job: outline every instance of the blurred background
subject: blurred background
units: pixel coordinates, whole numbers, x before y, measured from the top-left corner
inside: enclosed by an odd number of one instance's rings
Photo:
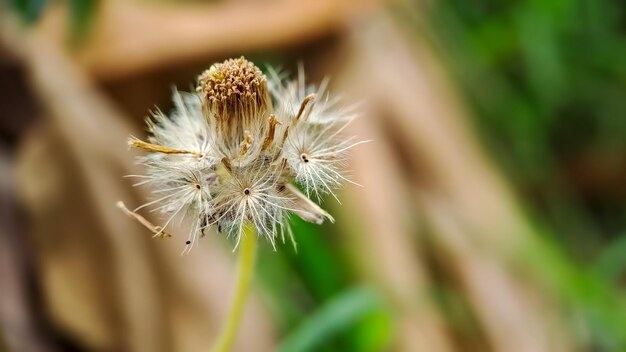
[[[311,84],[331,76],[331,92],[361,103],[362,115],[348,132],[373,141],[355,148],[350,161],[351,178],[364,186],[346,185],[340,194],[341,205],[331,198],[322,204],[338,221],[318,226],[291,219],[299,251],[286,244],[274,252],[267,242],[260,246],[253,289],[235,351],[626,351],[626,35],[626,3],[616,0],[554,0],[302,1],[292,0],[186,1],[6,0],[0,7],[0,351],[204,351],[211,346],[224,320],[234,286],[236,254],[231,241],[215,234],[205,237],[192,253],[181,257],[181,238],[157,239],[116,209],[118,199],[134,207],[147,198],[150,189],[134,188],[122,175],[142,173],[126,143],[128,135],[145,136],[144,119],[155,106],[169,112],[172,87],[191,91],[197,75],[215,62],[244,55],[261,67],[276,66],[293,73],[301,61]]]

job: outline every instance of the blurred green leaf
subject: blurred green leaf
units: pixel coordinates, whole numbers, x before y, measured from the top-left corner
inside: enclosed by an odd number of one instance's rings
[[[279,328],[283,331],[287,331],[295,324],[299,323],[306,315],[307,306],[312,305],[313,299],[303,284],[301,277],[295,272],[292,266],[286,259],[282,252],[290,250],[289,244],[283,247],[280,254],[275,251],[268,245],[263,245],[259,247],[258,259],[256,266],[256,275],[259,283],[262,288],[264,293],[263,297],[266,305],[276,320]]]
[[[623,332],[623,328],[626,324],[626,303],[616,291],[595,273],[584,270],[569,259],[557,244],[545,239],[551,236],[533,236],[533,240],[520,248],[519,258],[522,259],[522,266],[529,269],[541,278],[543,283],[549,287],[549,291],[557,294],[570,307],[576,307],[578,311],[583,313],[590,327],[595,334],[593,338],[594,343],[601,346],[617,346],[621,348],[613,348],[605,350],[626,350],[626,336]],[[538,234],[548,230],[536,228]]]
[[[626,143],[626,103],[624,87],[626,80],[624,18],[626,3],[617,1],[567,0],[486,1],[474,3],[463,0],[437,1],[426,16],[443,44],[452,68],[473,109],[473,120],[487,147],[502,167],[515,187],[528,216],[543,224],[532,231],[532,242],[519,253],[520,268],[530,269],[532,277],[538,277],[584,327],[586,343],[593,349],[626,351],[626,303],[614,286],[626,272],[626,239],[616,237],[626,226],[626,212],[623,206],[623,186],[612,179],[620,177]],[[586,183],[596,164],[608,171],[592,183]],[[584,270],[589,264],[575,261],[596,259],[591,270]]]
[[[626,235],[622,235],[606,246],[597,259],[594,265],[593,269],[602,276],[607,278],[609,281],[614,282],[618,281],[620,277],[623,277],[626,272]]]
[[[564,69],[560,59],[557,34],[553,24],[547,15],[532,8],[519,11],[517,15],[518,34],[520,38],[521,51],[524,56],[526,65],[525,68],[528,74],[528,80],[541,105],[548,105],[548,109],[552,109],[563,92],[564,78]],[[551,117],[547,113],[546,118]]]
[[[375,352],[387,350],[392,332],[392,323],[390,313],[380,309],[376,309],[364,315],[362,319],[357,323],[353,330],[352,335],[353,337],[350,346],[350,351],[371,352]]]
[[[314,224],[308,223],[297,217],[293,217],[291,221],[291,227],[298,245],[298,252],[290,251],[284,251],[291,264],[303,279],[308,288],[316,299],[320,301],[330,298],[345,287],[346,279],[345,267],[339,258],[341,257],[337,250],[337,241],[331,238],[338,238],[332,234],[332,225],[326,224],[321,226]]]
[[[31,24],[37,21],[40,17],[44,9],[49,2],[46,0],[10,0],[10,6],[26,24]]]
[[[342,332],[355,325],[368,314],[381,309],[381,304],[379,298],[371,289],[365,288],[356,288],[344,292],[326,303],[314,313],[283,341],[278,351],[285,352],[293,352],[310,351],[321,346]]]
[[[89,30],[90,25],[94,17],[99,4],[99,0],[70,0],[70,26],[72,38],[75,43],[80,43],[86,36]]]

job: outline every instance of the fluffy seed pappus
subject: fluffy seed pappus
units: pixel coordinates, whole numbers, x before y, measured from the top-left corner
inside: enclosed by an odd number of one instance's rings
[[[147,142],[131,136],[128,146],[144,150],[148,153],[137,160],[145,167],[146,175],[128,175],[139,179],[135,185],[149,185],[155,198],[131,211],[121,201],[117,205],[128,215],[141,223],[157,237],[169,237],[168,228],[175,218],[188,219],[192,225],[182,254],[188,253],[210,227],[234,237],[237,249],[244,226],[251,225],[275,247],[276,240],[288,237],[296,245],[287,221],[291,212],[307,221],[320,224],[326,219],[335,220],[312,200],[311,195],[318,203],[324,194],[330,194],[338,200],[335,191],[344,181],[351,182],[345,174],[347,152],[361,142],[343,135],[346,128],[357,115],[353,106],[343,107],[339,99],[330,96],[326,79],[318,87],[305,85],[302,68],[295,81],[288,81],[272,68],[265,76],[253,63],[241,57],[214,64],[199,76],[195,92],[173,92],[174,110],[169,116],[157,110],[147,120],[149,136]],[[158,227],[136,212],[144,208],[164,214],[164,223]],[[304,192],[300,191],[293,183],[300,185]]]

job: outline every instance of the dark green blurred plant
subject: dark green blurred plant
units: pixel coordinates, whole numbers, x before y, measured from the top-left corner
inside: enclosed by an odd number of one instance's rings
[[[626,195],[623,178],[626,174],[626,67],[623,63],[626,56],[625,16],[626,6],[623,2],[586,0],[570,1],[557,0],[499,1],[470,2],[459,0],[437,1],[429,15],[436,32],[473,108],[476,125],[483,135],[489,149],[537,213],[554,226],[576,255],[588,258],[594,257],[608,239],[616,237],[626,226],[626,211],[623,205]]]
[[[426,17],[442,55],[446,58],[472,109],[476,129],[482,134],[486,146],[515,186],[529,216],[535,223],[540,240],[522,253],[522,257],[535,258],[524,262],[539,273],[565,301],[578,307],[592,334],[589,344],[604,350],[625,350],[626,338],[624,332],[626,307],[621,293],[616,290],[626,268],[624,237],[626,226],[626,69],[626,3],[618,1],[569,0],[484,1],[445,0],[434,2]],[[572,264],[569,254],[578,260]],[[406,20],[407,14],[397,14]],[[415,18],[409,18],[410,23],[415,24]]]
[[[276,253],[266,246],[261,246],[258,261],[257,276],[263,289],[268,293],[265,297],[269,307],[278,320],[278,326],[286,337],[281,348],[282,351],[346,351],[350,350],[367,351],[383,351],[390,341],[390,314],[381,304],[375,293],[367,289],[351,289],[354,279],[346,269],[350,266],[343,261],[346,257],[341,249],[341,243],[333,239],[338,239],[337,229],[330,223],[320,226],[308,223],[294,217],[292,221],[292,228],[298,242],[298,253],[284,246]]]
[[[29,24],[33,23],[38,20],[42,13],[48,3],[48,0],[10,0],[9,5],[12,10],[16,12],[22,21]]]
[[[385,314],[381,311],[381,304],[375,292],[365,288],[358,288],[350,290],[346,290],[323,305],[306,320],[285,339],[278,350],[286,352],[297,351],[312,351],[322,346],[338,334],[347,330],[356,324],[369,314],[377,322],[379,317],[373,314]],[[361,337],[371,337],[359,345],[358,351],[376,351],[382,349],[381,342],[386,340],[385,327],[376,325],[375,329],[371,329],[369,334]]]
[[[94,18],[98,5],[98,0],[70,0],[70,26],[73,42],[78,43],[84,39],[88,33],[90,24]]]

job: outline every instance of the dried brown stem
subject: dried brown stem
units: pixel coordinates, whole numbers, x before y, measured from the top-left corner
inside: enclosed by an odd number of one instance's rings
[[[263,143],[261,150],[266,150],[273,143],[275,132],[275,128],[277,124],[279,124],[274,114],[271,114],[269,118],[269,127],[268,134],[266,138]]]
[[[315,94],[311,94],[304,98],[304,99],[301,104],[298,112],[294,120],[294,123],[298,121],[299,119],[303,114],[308,104],[314,100],[316,96]]]
[[[129,147],[143,149],[147,151],[162,153],[167,154],[184,154],[193,155],[198,157],[202,157],[203,155],[195,151],[179,150],[146,142],[133,137],[129,139],[128,143]]]
[[[154,237],[164,238],[165,237],[171,237],[171,234],[166,232],[159,226],[153,224],[142,216],[133,211],[129,210],[122,201],[117,202],[117,207],[128,216],[133,219],[137,221],[152,232],[154,235]]]

